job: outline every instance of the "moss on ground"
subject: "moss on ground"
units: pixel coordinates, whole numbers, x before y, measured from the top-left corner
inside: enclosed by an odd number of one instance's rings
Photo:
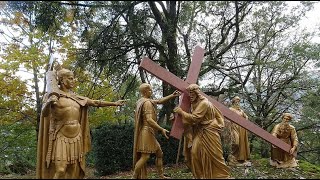
[[[299,161],[299,167],[292,169],[278,169],[269,165],[269,158],[262,158],[258,159],[252,159],[252,167],[231,167],[231,176],[236,179],[320,179],[320,166],[314,165],[302,160]],[[192,179],[193,177],[191,173],[183,163],[178,165],[166,166],[164,169],[165,175],[173,179]],[[86,179],[132,179],[132,171],[121,172],[106,176],[97,176],[94,169],[88,166]],[[35,173],[33,172],[27,175],[21,175],[13,174],[2,176],[0,174],[0,179],[35,179]],[[159,178],[155,167],[148,167],[148,179],[157,179]]]

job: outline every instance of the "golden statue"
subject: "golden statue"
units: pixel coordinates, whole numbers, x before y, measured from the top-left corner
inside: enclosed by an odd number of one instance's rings
[[[180,91],[176,91],[169,95],[158,100],[151,99],[152,93],[152,89],[150,84],[144,83],[140,85],[139,90],[142,97],[136,102],[135,119],[134,141],[133,152],[133,163],[134,171],[133,178],[138,179],[147,179],[147,162],[151,154],[156,154],[156,160],[155,164],[160,178],[165,178],[163,170],[163,153],[161,149],[160,145],[157,140],[155,135],[159,130],[167,139],[169,138],[166,133],[170,132],[157,124],[157,120],[156,105],[165,103],[167,101],[180,95]]]
[[[273,129],[271,133],[274,136],[291,145],[290,153],[288,153],[279,148],[272,145],[271,154],[270,165],[279,168],[290,168],[297,167],[298,165],[296,160],[293,154],[297,152],[298,140],[297,134],[294,126],[290,125],[289,123],[293,118],[293,116],[289,113],[283,113],[282,118],[282,122],[276,125]]]
[[[250,159],[250,152],[248,136],[248,131],[242,127],[236,124],[231,122],[229,127],[231,139],[231,153],[228,158],[229,165],[233,165],[240,166],[244,165],[245,166],[251,166],[251,164],[248,160]],[[248,116],[246,114],[240,107],[240,98],[236,95],[232,100],[232,104],[230,108],[229,109],[248,120]]]
[[[39,129],[37,151],[37,158],[36,177],[42,179],[82,179],[85,175],[85,155],[91,148],[91,139],[89,129],[89,122],[87,116],[88,112],[87,111],[88,106],[100,107],[111,106],[122,106],[125,102],[123,99],[116,102],[110,102],[106,101],[94,100],[81,96],[75,94],[72,90],[74,86],[74,76],[72,71],[60,67],[57,71],[48,71],[47,76],[47,92],[44,96]]]
[[[229,178],[230,178],[230,168],[226,165],[223,153],[220,135],[221,130],[224,126],[224,119],[219,109],[216,108],[208,99],[201,95],[200,90],[198,85],[194,84],[190,84],[187,88],[190,97],[191,105],[191,114],[184,111],[179,107],[175,107],[174,111],[182,116],[182,120],[184,124],[192,125],[192,136],[191,159],[191,170],[194,178],[201,179]]]

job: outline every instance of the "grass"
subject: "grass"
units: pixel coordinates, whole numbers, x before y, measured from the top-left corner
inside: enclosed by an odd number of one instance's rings
[[[299,167],[292,169],[278,169],[273,167],[269,165],[269,159],[265,158],[255,159],[251,160],[253,166],[249,167],[231,167],[231,176],[236,179],[320,179],[320,167],[309,163],[305,161],[299,161]],[[166,166],[164,169],[165,175],[173,179],[192,179],[193,177],[191,173],[184,164],[177,164],[179,165]],[[132,179],[132,171],[127,171],[121,172],[106,176],[97,176],[94,169],[95,168],[87,167],[87,175],[85,179]],[[12,174],[0,176],[0,179],[35,179],[35,172],[32,172],[27,175],[23,175]],[[150,166],[152,167],[148,167],[148,179],[159,179],[158,175],[154,166]]]

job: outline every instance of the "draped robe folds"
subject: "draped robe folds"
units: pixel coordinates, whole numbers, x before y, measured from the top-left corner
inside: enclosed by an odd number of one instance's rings
[[[298,166],[297,162],[294,156],[286,152],[281,149],[276,147],[272,147],[271,150],[271,155],[270,164],[277,167],[282,168],[287,168],[294,167]],[[272,135],[291,145],[291,147],[295,146],[296,148],[298,145],[298,139],[295,127],[289,124],[288,125],[286,129],[282,129],[281,127],[281,123],[275,126],[272,131]],[[296,150],[294,151],[297,151],[297,147]]]
[[[50,127],[54,121],[54,117],[51,113],[51,110],[49,110],[49,115],[46,117],[41,113],[38,136],[37,152],[37,156],[36,179],[53,179],[55,172],[55,165],[51,158],[47,159],[48,150],[50,154],[53,153],[50,147],[50,143],[52,147],[54,139],[49,138],[50,135],[49,132]],[[72,99],[80,105],[80,117],[79,121],[81,129],[80,131],[81,135],[81,142],[83,154],[82,160],[79,162],[80,168],[79,174],[75,174],[76,178],[84,178],[85,174],[85,154],[91,150],[91,141],[89,125],[86,102],[88,98],[80,96],[74,94],[70,96],[63,94],[59,95],[65,97]],[[45,95],[43,101],[44,106],[47,102],[49,96]]]
[[[250,150],[249,145],[248,134],[247,130],[238,125],[234,123],[231,123],[230,127],[231,129],[231,135],[232,145],[235,146],[232,150],[232,155],[235,159],[237,161],[245,161],[249,159],[250,159]],[[239,115],[247,119],[247,117],[243,111],[243,110],[231,107],[230,110],[234,111],[235,112]]]
[[[191,147],[191,169],[194,177],[198,179],[229,178],[230,176],[230,168],[225,164],[225,160],[223,156],[222,145],[221,143],[220,132],[224,126],[224,120],[222,115],[220,111],[212,104],[205,98],[195,104],[191,104],[191,114],[186,113],[183,120],[185,124],[191,124],[193,131],[192,149]]]

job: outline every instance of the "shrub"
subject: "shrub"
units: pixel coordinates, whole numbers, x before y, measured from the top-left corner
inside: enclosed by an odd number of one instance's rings
[[[169,139],[167,139],[160,133],[158,133],[156,137],[160,145],[163,152],[163,164],[166,165],[171,165],[176,163],[177,154],[178,152],[179,140],[172,137],[169,137]],[[183,140],[181,143],[181,148],[180,152],[179,161],[180,163],[183,159],[182,153],[183,149],[182,148],[183,144]],[[172,127],[168,126],[161,126],[170,131]],[[149,164],[152,163],[154,164],[155,161],[153,160],[156,158],[151,158],[153,159],[149,160]]]
[[[94,161],[94,165],[97,173],[101,176],[107,175],[115,173],[119,171],[124,171],[132,169],[133,158],[133,143],[134,129],[133,124],[125,124],[119,125],[107,124],[103,124],[97,128],[92,130],[93,145],[92,149],[92,153]],[[166,165],[175,163],[179,142],[180,141],[171,137],[167,140],[162,134],[157,134],[157,139],[161,146],[163,153],[164,153],[163,164]],[[148,162],[148,165],[155,163],[155,157],[153,154]],[[166,129],[170,130],[167,126]],[[183,158],[178,158],[181,160]]]
[[[36,152],[37,144],[35,127],[26,124],[18,123],[13,124],[5,126],[0,126],[0,135],[1,133],[0,142],[0,154],[1,152],[0,161],[0,174],[7,174],[14,173],[23,175],[34,169],[36,165]]]
[[[97,128],[92,131],[93,143],[93,147],[92,151],[94,158],[95,169],[99,175],[105,175],[114,173],[118,171],[127,170],[131,169],[132,163],[132,156],[133,134],[133,125],[111,125],[105,124]]]

